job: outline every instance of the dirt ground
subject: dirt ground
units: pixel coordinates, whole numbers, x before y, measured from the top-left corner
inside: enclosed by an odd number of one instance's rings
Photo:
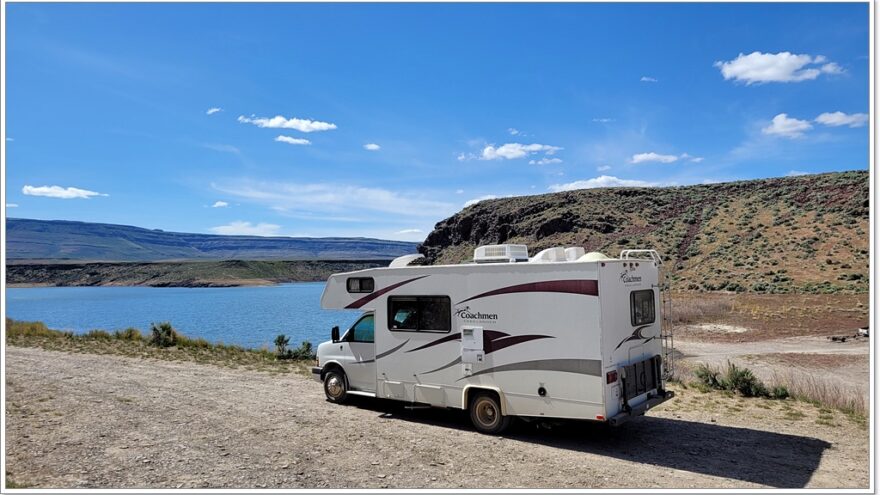
[[[248,371],[201,364],[101,355],[67,353],[9,346],[6,351],[6,475],[19,485],[46,488],[232,488],[488,488],[492,487],[573,488],[868,488],[868,430],[863,422],[801,402],[741,398],[677,388],[677,397],[638,420],[615,429],[592,423],[568,422],[548,429],[522,423],[502,438],[473,433],[466,416],[459,411],[408,410],[392,402],[364,399],[343,407],[325,402],[320,385],[301,375]]]

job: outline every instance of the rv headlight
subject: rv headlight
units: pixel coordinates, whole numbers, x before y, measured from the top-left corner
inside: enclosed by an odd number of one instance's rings
[[[320,367],[319,359],[316,355],[315,361],[314,364],[315,362],[315,367]]]

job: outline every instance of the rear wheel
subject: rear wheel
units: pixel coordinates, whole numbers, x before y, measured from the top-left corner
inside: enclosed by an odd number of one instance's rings
[[[325,394],[328,400],[335,403],[344,403],[347,398],[347,383],[345,375],[341,370],[331,370],[326,373],[324,379],[324,386]]]
[[[491,434],[501,434],[510,424],[513,417],[502,415],[500,402],[495,394],[488,392],[477,392],[470,402],[469,409],[471,421],[477,430],[482,433]]]

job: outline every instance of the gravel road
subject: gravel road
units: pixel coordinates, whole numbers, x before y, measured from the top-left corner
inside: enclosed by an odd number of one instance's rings
[[[596,488],[868,487],[868,429],[837,412],[830,424],[816,424],[817,407],[802,403],[737,398],[678,389],[678,397],[635,422],[616,429],[572,421],[549,429],[522,424],[502,438],[473,433],[465,415],[458,411],[410,410],[386,401],[362,400],[344,407],[325,402],[320,385],[300,375],[246,371],[192,363],[159,361],[115,356],[65,353],[32,348],[6,347],[6,471],[15,482],[42,488],[222,488],[487,488],[491,487]]]

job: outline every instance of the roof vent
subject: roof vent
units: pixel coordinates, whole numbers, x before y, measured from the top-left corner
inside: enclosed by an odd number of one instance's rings
[[[585,255],[585,249],[582,247],[568,247],[570,248],[565,248],[564,253],[565,251],[565,257],[567,261],[577,261],[581,257]]]
[[[555,247],[543,250],[529,260],[530,263],[562,262],[566,261],[566,253],[564,247]]]
[[[490,245],[477,247],[474,252],[474,262],[479,263],[497,263],[520,262],[528,261],[528,249],[526,245],[514,244],[504,244],[500,245]]]

